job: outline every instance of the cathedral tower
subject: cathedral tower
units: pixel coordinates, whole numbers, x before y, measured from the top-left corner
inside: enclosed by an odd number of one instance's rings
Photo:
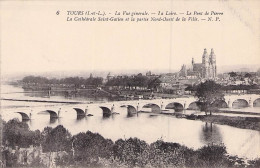
[[[217,74],[216,61],[216,56],[212,47],[211,52],[209,58],[210,60],[212,72],[211,76],[212,78],[216,78]]]
[[[202,58],[202,77],[204,78],[208,78],[209,76],[209,57],[206,49],[204,49],[204,52]]]

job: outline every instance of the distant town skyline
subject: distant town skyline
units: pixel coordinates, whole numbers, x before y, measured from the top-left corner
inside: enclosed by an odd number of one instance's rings
[[[66,15],[66,10],[71,9],[70,2],[64,2],[62,6],[59,2],[39,2],[29,4],[29,6],[23,4],[28,2],[16,2],[14,6],[12,2],[1,2],[1,75],[13,75],[21,73],[33,73],[81,71],[93,72],[94,71],[130,71],[137,70],[144,71],[149,70],[154,71],[175,72],[180,69],[182,64],[191,64],[191,59],[194,58],[195,62],[201,62],[204,47],[209,50],[213,47],[217,58],[216,66],[255,65],[259,63],[260,48],[259,11],[256,4],[260,4],[254,1],[235,3],[237,2],[207,2],[203,1],[191,3],[187,2],[161,3],[157,2],[156,8],[148,2],[140,2],[139,10],[179,10],[183,11],[192,10],[202,11],[209,10],[223,11],[224,15],[219,23],[197,22],[178,23],[170,22],[159,22],[135,23],[113,22],[99,23],[77,22],[70,23],[65,21]],[[132,2],[115,2],[111,1],[104,6],[98,1],[93,4],[86,1],[80,6],[74,6],[73,9],[78,10],[85,10],[87,7],[91,9],[98,5],[100,10],[117,9],[125,9],[125,4],[128,4],[127,10],[131,10],[136,9]],[[56,15],[57,10],[61,11],[60,15]],[[47,8],[42,8],[43,4]]]

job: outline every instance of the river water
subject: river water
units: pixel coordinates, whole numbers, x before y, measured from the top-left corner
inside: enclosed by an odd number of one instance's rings
[[[46,96],[46,93],[24,93],[24,89],[8,85],[1,85],[1,98],[39,100],[62,101],[77,101],[83,104],[69,104],[61,103],[39,102],[15,101],[1,100],[1,114],[3,119],[7,121],[13,118],[17,118],[21,121],[21,117],[18,113],[14,113],[20,111],[32,114],[32,119],[27,122],[31,130],[43,130],[44,127],[49,126],[54,127],[61,124],[66,128],[74,135],[80,132],[90,131],[99,133],[106,138],[112,139],[114,141],[120,138],[124,139],[131,137],[136,137],[149,143],[155,142],[156,140],[161,139],[168,142],[176,142],[191,148],[197,149],[205,145],[213,143],[215,144],[219,144],[223,143],[227,148],[227,152],[231,155],[236,155],[240,157],[251,159],[260,158],[260,132],[252,130],[235,128],[230,126],[220,125],[185,119],[167,115],[151,115],[148,113],[140,113],[131,117],[127,117],[127,109],[124,107],[117,107],[116,111],[119,115],[113,115],[108,118],[104,118],[101,110],[98,105],[88,104],[88,113],[93,114],[93,116],[81,119],[77,119],[76,113],[73,108],[78,107],[84,109],[87,105],[88,102],[106,102],[107,99],[81,97],[73,98],[66,98],[61,95],[56,95]],[[49,114],[44,113],[45,110],[52,110],[57,111],[61,108],[60,118],[51,122],[50,119]],[[197,111],[188,110],[180,113],[193,113]],[[259,108],[255,107],[253,109],[259,112]]]

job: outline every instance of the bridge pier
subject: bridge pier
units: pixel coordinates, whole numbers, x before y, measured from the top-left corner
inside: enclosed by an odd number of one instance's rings
[[[112,114],[115,110],[114,103],[111,108],[111,112]]]
[[[131,105],[127,105],[127,116],[131,117],[138,113],[135,107]]]
[[[229,98],[228,103],[228,108],[232,108],[232,104]]]
[[[161,111],[165,110],[165,107],[164,102],[161,102]]]
[[[140,110],[140,106],[138,102],[136,109],[137,114]]]
[[[183,110],[186,110],[187,109],[186,100],[183,105]]]
[[[253,107],[253,102],[250,96],[248,103],[249,107]]]

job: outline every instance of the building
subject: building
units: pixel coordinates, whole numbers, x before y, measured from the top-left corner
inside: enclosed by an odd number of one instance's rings
[[[175,94],[179,94],[180,95],[185,94],[185,88],[188,86],[192,86],[197,84],[200,83],[200,79],[198,78],[192,78],[178,77],[178,74],[174,73],[170,73],[168,74],[164,74],[160,76],[159,80],[161,81],[160,85],[159,92]]]
[[[179,77],[183,78],[192,79],[198,78],[207,79],[214,79],[218,76],[217,75],[216,56],[213,49],[211,49],[211,52],[209,56],[206,49],[205,48],[202,57],[202,63],[195,63],[194,59],[192,57],[192,63],[190,67],[188,67],[185,65],[184,64],[179,72]]]

